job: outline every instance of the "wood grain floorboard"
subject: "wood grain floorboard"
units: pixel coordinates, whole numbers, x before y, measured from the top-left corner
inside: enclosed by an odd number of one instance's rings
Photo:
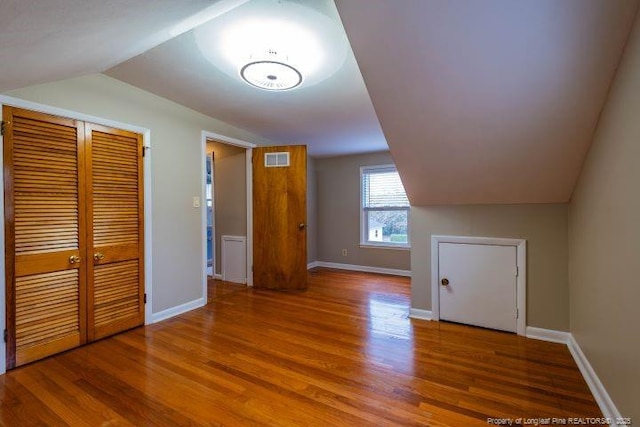
[[[304,292],[281,292],[254,290],[235,284],[210,280],[207,306],[157,324],[136,329],[8,372],[0,378],[0,426],[48,425],[91,426],[129,425],[140,426],[419,426],[486,426],[488,417],[593,417],[601,415],[566,346],[527,339],[511,334],[443,322],[431,322],[409,319],[410,284],[407,278],[321,269],[309,272],[309,289]]]

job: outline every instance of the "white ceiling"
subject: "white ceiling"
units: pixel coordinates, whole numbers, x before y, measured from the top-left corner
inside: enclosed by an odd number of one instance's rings
[[[331,0],[294,0],[295,5],[302,5],[313,14],[296,15],[297,23],[312,28],[322,36],[327,34],[334,47],[328,47],[327,56],[337,55],[340,63],[337,72],[321,82],[311,86],[304,83],[301,87],[285,92],[265,91],[251,87],[239,78],[235,69],[231,70],[220,52],[215,52],[225,28],[253,16],[278,17],[282,15],[279,9],[281,2],[277,0],[252,0],[205,24],[199,29],[188,32],[108,70],[106,74],[246,130],[280,144],[307,144],[309,155],[322,156],[377,151],[388,149],[356,62],[351,51],[334,4]],[[204,34],[211,40],[213,54],[205,56],[218,60],[212,64],[203,54],[196,40]]]
[[[335,0],[385,135],[412,204],[420,205],[491,203],[536,203],[567,202],[570,198],[585,155],[637,10],[637,0],[405,0],[401,2],[385,0]]]
[[[638,7],[638,0],[334,0],[273,0],[0,0],[0,92],[33,84],[98,72],[106,74],[282,144],[308,144],[310,154],[322,156],[384,150],[388,143],[413,205],[492,203],[534,203],[565,202],[569,200]],[[216,65],[207,60],[198,47],[195,34],[256,13],[271,5],[276,9],[291,2],[308,8],[322,17],[305,23],[332,34],[336,49],[328,48],[329,55],[341,58],[344,45],[347,53],[334,75],[319,83],[282,93],[262,91],[248,86],[216,60]]]
[[[174,31],[190,30],[190,22],[185,20],[201,12],[210,14],[223,12],[214,0],[47,0],[0,0],[0,92],[40,83],[53,81],[102,71],[143,52],[171,38]]]

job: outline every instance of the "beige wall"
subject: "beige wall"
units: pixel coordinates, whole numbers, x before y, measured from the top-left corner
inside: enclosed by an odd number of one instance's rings
[[[309,156],[307,159],[307,239],[307,262],[317,261],[318,257],[317,247],[318,227],[317,185],[316,180],[316,160]]]
[[[595,371],[623,416],[633,418],[636,425],[640,424],[640,338],[638,308],[640,301],[640,138],[640,21],[636,20],[635,26],[597,128],[593,144],[584,165],[569,208],[569,249],[570,313],[571,331]]]
[[[430,248],[431,235],[455,235],[527,239],[527,325],[544,328],[565,331],[569,330],[568,302],[569,298],[567,263],[567,204],[542,204],[540,205],[485,205],[418,207],[411,207],[411,234],[412,250],[411,254],[412,276],[412,308],[431,310],[430,262],[431,258]]]
[[[373,165],[394,164],[389,152],[316,159],[316,163],[318,218],[318,261],[407,270],[410,270],[410,255],[408,250],[402,250],[371,248],[360,248],[360,167]],[[341,252],[342,248],[347,249],[348,255],[342,257]]]
[[[247,216],[246,165],[246,149],[227,144],[207,141],[206,153],[214,152],[214,203],[215,221],[214,225],[215,237],[215,270],[216,274],[222,274],[221,258],[222,248],[222,235],[242,236],[247,237]]]
[[[202,208],[192,208],[192,197],[201,195],[203,179],[201,167],[202,159],[201,131],[205,130],[256,143],[265,142],[256,136],[104,75],[97,74],[11,91],[7,95],[78,112],[147,128],[151,130],[152,194],[152,290],[152,309],[154,313],[198,299],[202,297],[203,251]]]

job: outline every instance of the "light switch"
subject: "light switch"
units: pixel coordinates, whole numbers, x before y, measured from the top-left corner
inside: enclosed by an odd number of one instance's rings
[[[194,196],[193,199],[193,207],[195,208],[199,208],[200,206],[200,198],[198,196]]]

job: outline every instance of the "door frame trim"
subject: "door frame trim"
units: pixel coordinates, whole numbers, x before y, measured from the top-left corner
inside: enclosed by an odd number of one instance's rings
[[[75,111],[29,101],[5,95],[0,95],[0,111],[5,105],[92,123],[120,129],[142,134],[143,138],[143,146],[146,147],[145,159],[143,163],[144,197],[144,210],[145,214],[144,225],[145,246],[144,250],[145,276],[145,292],[147,296],[147,303],[145,307],[145,324],[153,323],[152,316],[153,295],[152,297],[152,273],[152,187],[151,166],[152,160],[151,149],[151,133],[150,129],[82,113]],[[0,221],[0,237],[2,241],[0,248],[0,331],[6,328],[5,262],[5,238],[4,221]],[[3,340],[0,340],[0,375],[6,372],[6,346]],[[0,196],[4,201],[4,174],[0,174]],[[0,164],[3,160],[2,155],[4,140],[0,134]],[[4,203],[0,203],[0,217],[4,218]]]
[[[431,235],[431,278],[432,320],[436,321],[440,320],[439,305],[439,243],[450,243],[484,245],[505,246],[512,246],[516,248],[516,265],[518,269],[518,274],[516,278],[516,290],[517,294],[516,303],[516,309],[518,310],[517,327],[517,335],[526,336],[526,279],[527,275],[526,264],[526,239],[499,238],[466,236],[436,235]]]
[[[202,254],[202,292],[206,305],[207,297],[207,234],[206,177],[206,162],[207,158],[206,149],[206,144],[208,139],[214,140],[222,143],[239,147],[246,149],[245,156],[246,192],[247,220],[246,253],[246,267],[247,287],[253,287],[253,275],[252,271],[253,257],[253,200],[252,193],[253,189],[252,178],[252,162],[253,148],[257,147],[257,144],[234,138],[208,131],[202,130],[201,135],[201,200],[206,201],[201,206]]]

